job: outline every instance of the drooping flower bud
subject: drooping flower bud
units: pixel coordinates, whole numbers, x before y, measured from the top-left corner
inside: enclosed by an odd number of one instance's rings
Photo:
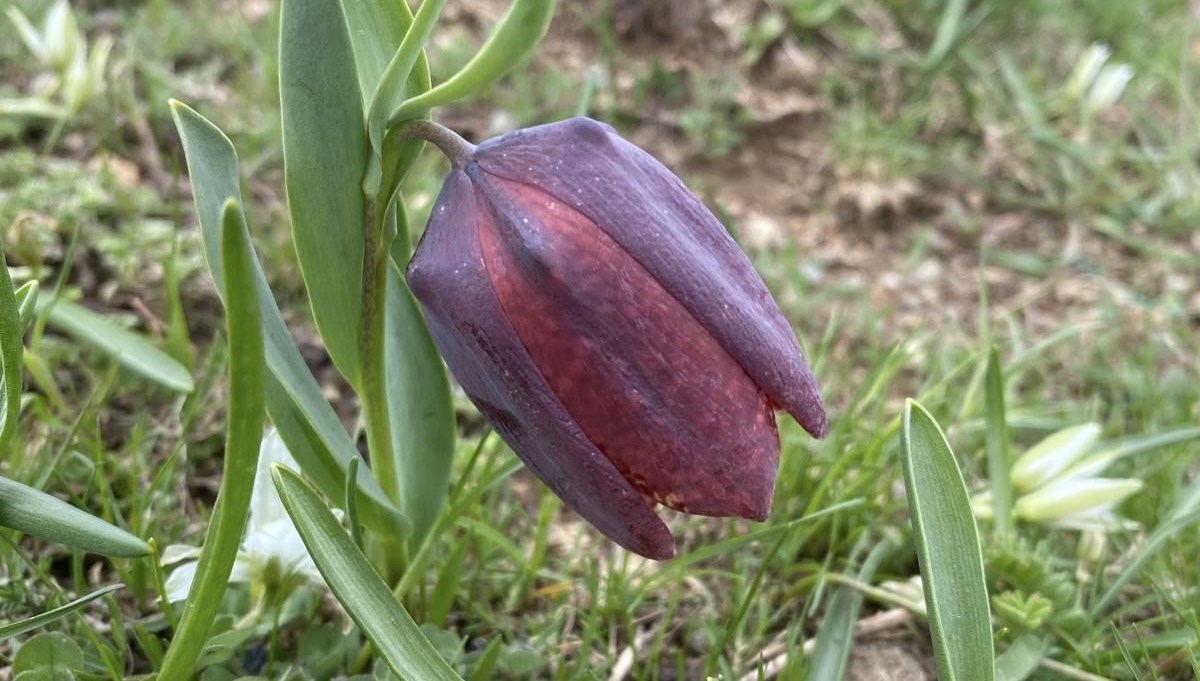
[[[499,435],[563,501],[617,543],[644,556],[661,560],[674,555],[674,540],[650,502],[697,515],[767,518],[780,454],[773,409],[787,410],[812,436],[824,436],[827,420],[817,386],[791,329],[757,273],[713,214],[663,165],[600,122],[579,118],[507,134],[474,147],[426,127],[424,133],[450,154],[453,164],[406,276],[425,312],[431,334],[454,376]]]

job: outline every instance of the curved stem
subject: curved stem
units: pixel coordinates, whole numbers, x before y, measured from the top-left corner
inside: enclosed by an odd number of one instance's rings
[[[433,121],[422,119],[412,119],[402,123],[397,127],[396,132],[400,139],[422,139],[435,145],[448,157],[454,167],[461,167],[467,164],[474,153],[476,146],[470,143],[450,129]]]

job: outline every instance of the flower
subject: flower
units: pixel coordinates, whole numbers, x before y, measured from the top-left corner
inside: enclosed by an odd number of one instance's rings
[[[1143,482],[1138,479],[1119,479],[1096,477],[1121,454],[1120,449],[1109,449],[1093,454],[1101,433],[1100,424],[1086,423],[1057,431],[1027,450],[1012,466],[1011,477],[1014,491],[1019,495],[1012,509],[1016,517],[1026,521],[1067,529],[1098,531],[1126,525],[1113,511],[1116,505],[1142,488]],[[972,503],[977,517],[989,518],[992,514],[991,494],[986,492],[975,497]]]
[[[420,132],[445,150],[454,162],[406,275],[424,310],[434,340],[453,374],[486,419],[525,463],[567,504],[619,545],[649,558],[664,559],[675,555],[674,538],[653,509],[654,503],[697,515],[767,518],[780,454],[774,408],[786,410],[814,437],[826,433],[826,417],[817,386],[790,327],[757,273],[715,216],[662,164],[600,122],[578,118],[506,134],[474,148],[443,128],[425,122]]]
[[[1082,100],[1086,113],[1093,114],[1111,108],[1117,101],[1135,74],[1131,66],[1119,63],[1108,63],[1111,53],[1109,48],[1102,44],[1092,44],[1081,55],[1065,87],[1065,92],[1072,100]]]
[[[323,585],[324,582],[283,505],[271,478],[271,465],[275,463],[295,469],[297,465],[277,432],[272,429],[263,438],[252,493],[246,530],[230,576],[230,583],[247,583],[260,590],[274,589],[288,594],[297,585],[306,581]],[[171,545],[165,549],[161,561],[165,566],[189,560],[173,570],[166,581],[167,600],[177,603],[186,599],[195,575],[200,548],[184,545]]]

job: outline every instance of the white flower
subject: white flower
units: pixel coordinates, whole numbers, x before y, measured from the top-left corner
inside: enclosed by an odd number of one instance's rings
[[[1012,486],[1018,496],[1012,509],[1016,517],[1026,521],[1066,529],[1102,532],[1117,527],[1129,527],[1131,523],[1116,516],[1114,510],[1117,504],[1142,488],[1143,482],[1137,478],[1118,479],[1097,476],[1121,454],[1116,448],[1094,453],[1102,428],[1093,422],[1066,428],[1052,434],[1029,449],[1014,464],[1011,471]],[[987,519],[993,516],[991,492],[984,492],[971,499],[976,517]]]
[[[1091,114],[1110,108],[1115,104],[1134,75],[1134,70],[1129,64],[1108,63],[1111,52],[1107,46],[1100,44],[1092,44],[1080,57],[1065,87],[1065,93],[1070,99],[1083,102],[1085,111]]]
[[[323,580],[285,509],[271,480],[271,467],[275,462],[294,470],[298,466],[278,434],[272,429],[263,437],[252,494],[247,525],[230,577],[230,582],[248,583],[258,587],[307,581],[324,585]],[[186,600],[195,574],[200,548],[183,545],[170,545],[165,550],[160,561],[165,565],[188,561],[173,570],[166,581],[166,596],[171,603]]]
[[[1011,475],[1013,485],[1016,490],[1023,492],[1039,488],[1053,480],[1069,468],[1094,447],[1101,433],[1101,425],[1094,423],[1087,423],[1062,429],[1050,435],[1026,451],[1013,465]]]
[[[1089,112],[1097,112],[1110,108],[1115,104],[1134,75],[1134,71],[1132,67],[1126,64],[1112,64],[1104,67],[1093,82],[1089,90],[1085,101]]]

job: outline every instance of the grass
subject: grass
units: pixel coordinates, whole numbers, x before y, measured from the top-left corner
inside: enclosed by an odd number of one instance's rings
[[[968,2],[958,18],[933,1],[769,2],[746,42],[724,58],[737,74],[713,86],[673,65],[688,44],[628,50],[607,19],[560,8],[560,21],[582,22],[584,61],[601,72],[585,105],[662,154],[740,231],[757,196],[730,196],[739,157],[770,132],[738,98],[737,83],[754,85],[756,63],[784,45],[797,46],[814,67],[803,86],[820,104],[810,135],[821,192],[766,209],[786,227],[785,245],[752,256],[800,332],[833,417],[829,438],[814,443],[788,418],[779,419],[783,457],[772,517],[763,525],[669,516],[683,549],[678,560],[656,565],[622,552],[564,510],[495,437],[477,432],[477,417],[464,401],[447,528],[431,551],[429,576],[403,594],[406,606],[450,663],[468,674],[496,646],[502,678],[753,679],[760,665],[786,679],[807,677],[805,642],[815,638],[839,584],[853,581],[871,548],[892,536],[903,546],[880,560],[869,588],[916,574],[897,453],[903,398],[916,397],[943,425],[972,491],[986,489],[984,369],[990,345],[1001,351],[1011,452],[1018,453],[1060,427],[1093,420],[1109,440],[1164,432],[1200,421],[1200,262],[1195,225],[1200,224],[1200,126],[1193,97],[1199,38],[1184,2]],[[0,118],[0,224],[13,275],[51,286],[66,269],[65,289],[118,321],[162,337],[173,301],[164,291],[164,264],[174,250],[197,390],[186,400],[133,378],[104,357],[50,332],[31,336],[29,393],[15,446],[0,457],[0,473],[57,494],[163,546],[202,537],[217,490],[225,399],[219,309],[206,278],[165,99],[172,95],[197,105],[229,131],[244,160],[254,237],[285,314],[305,348],[318,348],[285,224],[274,57],[277,7],[247,3],[230,12],[209,5],[153,1],[77,10],[85,33],[119,35],[108,92],[71,120],[49,151],[47,125]],[[1200,671],[1195,525],[1177,521],[1196,488],[1198,443],[1189,440],[1120,460],[1108,475],[1141,478],[1146,486],[1118,509],[1141,528],[1096,537],[1023,523],[1003,542],[982,525],[1001,652],[1028,632],[1046,642],[1050,662],[1034,678],[1183,679]],[[5,531],[0,546],[0,622],[41,613],[116,580],[128,586],[51,627],[80,643],[84,678],[117,678],[154,670],[170,635],[145,562],[100,560]],[[274,621],[239,630],[248,594],[231,594],[206,677],[326,678],[374,669],[356,643],[328,643],[345,620],[315,591],[298,594]],[[569,115],[580,107],[579,76],[553,37],[541,57],[485,102],[472,102],[444,114],[478,135]],[[1103,43],[1136,74],[1115,104],[1093,112],[1067,86],[1078,59],[1091,43]],[[12,25],[0,21],[0,99],[26,93],[38,67],[21,53]],[[407,187],[418,212],[427,212],[444,168],[432,158],[419,164]],[[885,220],[861,202],[863,182],[887,192],[909,182],[920,198],[894,204]],[[1180,525],[1101,608],[1106,589],[1173,518]],[[347,398],[317,349],[308,357],[334,400]],[[433,64],[462,62],[464,34],[452,32]],[[918,626],[899,629],[921,663],[926,632]],[[0,642],[0,669],[17,656],[27,638]],[[863,618],[894,607],[869,590]],[[862,219],[840,221],[838,201],[854,203]],[[827,242],[812,245],[799,225],[816,225]],[[18,7],[39,18],[47,3],[19,0]]]

